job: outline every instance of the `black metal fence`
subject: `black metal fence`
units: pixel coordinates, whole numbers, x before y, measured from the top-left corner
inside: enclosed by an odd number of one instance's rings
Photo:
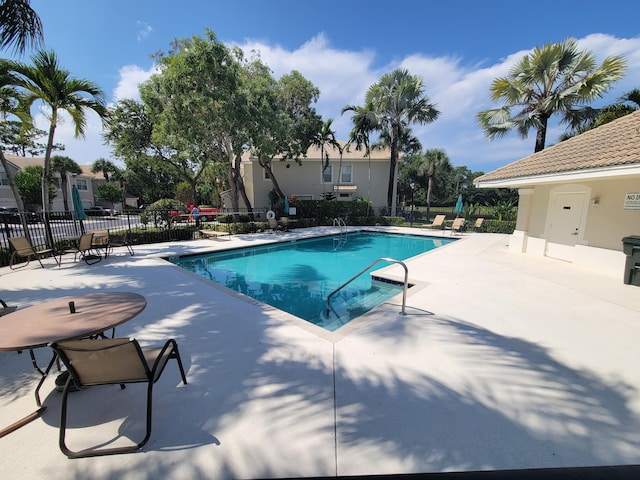
[[[155,243],[171,241],[192,239],[200,226],[195,219],[182,218],[177,221],[167,222],[157,225],[146,224],[142,222],[139,214],[127,213],[121,215],[89,217],[83,221],[75,220],[69,212],[55,212],[50,214],[49,223],[54,244],[51,248],[47,244],[44,219],[42,214],[38,214],[37,219],[32,219],[27,223],[28,235],[35,249],[53,248],[54,251],[59,251],[74,244],[82,233],[97,230],[108,230],[110,236],[116,241],[121,240],[125,233],[129,231],[129,238],[134,244]],[[13,237],[26,236],[24,229],[18,218],[12,217],[0,218],[0,266],[8,266],[12,253],[9,238]]]

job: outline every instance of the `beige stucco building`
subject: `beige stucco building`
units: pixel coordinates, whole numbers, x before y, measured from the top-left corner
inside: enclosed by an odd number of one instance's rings
[[[477,178],[476,182],[479,187],[494,188],[517,188],[519,192],[517,225],[509,244],[510,250],[568,261],[621,275],[624,268],[625,256],[622,250],[622,238],[631,235],[640,235],[640,110],[536,153]]]
[[[312,146],[298,165],[294,160],[281,161],[277,159],[272,162],[272,169],[283,193],[288,197],[296,197],[307,200],[320,200],[327,192],[333,192],[338,200],[348,201],[360,198],[369,199],[375,209],[386,206],[387,200],[390,154],[389,150],[372,150],[370,157],[366,156],[364,150],[357,151],[353,146],[347,151],[345,142],[338,142],[343,148],[342,162],[338,148],[325,148],[325,154],[329,154],[329,165],[324,171],[320,147]],[[243,158],[241,169],[248,198],[256,210],[269,209],[269,193],[273,187],[272,181],[266,176],[265,171],[259,164],[257,157],[247,153]]]
[[[86,208],[95,205],[101,205],[104,203],[97,200],[97,189],[98,185],[106,181],[102,173],[91,173],[92,165],[79,165],[83,172],[78,175],[74,175],[68,174],[68,188],[71,189],[72,185],[76,184],[84,207]],[[23,157],[7,154],[4,155],[7,160],[13,175],[26,167],[31,165],[44,166],[44,159],[40,157]],[[16,207],[17,205],[9,184],[7,175],[1,164],[0,166],[0,206],[12,207]],[[51,206],[51,211],[64,211],[64,203],[61,178],[59,172],[53,172],[53,178],[57,188],[56,195]],[[71,193],[69,190],[68,195],[68,201],[71,202]],[[120,209],[120,205],[116,203],[116,209]]]

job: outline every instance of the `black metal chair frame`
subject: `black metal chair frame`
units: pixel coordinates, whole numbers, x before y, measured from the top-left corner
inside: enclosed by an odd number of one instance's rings
[[[41,267],[45,268],[41,260],[42,256],[46,254],[52,254],[54,253],[52,249],[46,249],[38,251],[37,252],[26,237],[10,237],[9,241],[14,250],[10,259],[9,265],[12,270],[25,267],[30,263],[31,257],[37,259]],[[25,264],[18,267],[15,266],[15,260],[19,257],[28,259]],[[21,248],[18,247],[13,243],[17,240],[21,240],[29,244],[29,247]]]
[[[70,458],[78,458],[127,453],[139,450],[147,443],[150,437],[152,428],[152,409],[153,385],[160,377],[169,359],[173,359],[177,361],[183,383],[187,384],[186,377],[176,341],[172,338],[166,342],[155,358],[153,365],[150,369],[149,364],[144,352],[158,350],[156,349],[142,348],[135,339],[118,338],[114,339],[81,340],[79,343],[86,344],[86,348],[64,346],[72,342],[53,343],[50,346],[65,365],[70,373],[62,391],[59,439],[59,445],[62,452]],[[146,434],[142,441],[132,446],[109,448],[91,448],[78,451],[71,451],[66,444],[68,397],[73,385],[79,390],[90,386],[119,384],[123,390],[126,383],[144,383],[147,382]],[[70,351],[93,353],[123,346],[132,343],[145,370],[146,378],[137,380],[113,379],[100,382],[83,383],[82,378],[65,352]],[[79,342],[73,342],[74,346]]]

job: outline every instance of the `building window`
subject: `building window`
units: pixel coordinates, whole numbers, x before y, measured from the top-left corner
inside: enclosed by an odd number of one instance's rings
[[[348,165],[349,166],[342,166],[340,174],[340,183],[345,184],[351,184],[352,182],[352,166]]]
[[[332,183],[332,167],[333,166],[329,165],[322,171],[322,183]]]
[[[87,180],[83,179],[76,179],[76,185],[78,190],[81,191],[88,191],[88,187]]]
[[[9,186],[9,180],[7,175],[6,172],[2,171],[0,171],[0,185],[7,186]]]
[[[55,184],[57,189],[61,189],[62,188],[61,184],[62,180],[60,177],[53,177],[53,181]]]

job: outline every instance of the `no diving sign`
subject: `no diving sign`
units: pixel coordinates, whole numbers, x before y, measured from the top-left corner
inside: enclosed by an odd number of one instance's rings
[[[625,193],[624,210],[640,210],[640,192]]]

